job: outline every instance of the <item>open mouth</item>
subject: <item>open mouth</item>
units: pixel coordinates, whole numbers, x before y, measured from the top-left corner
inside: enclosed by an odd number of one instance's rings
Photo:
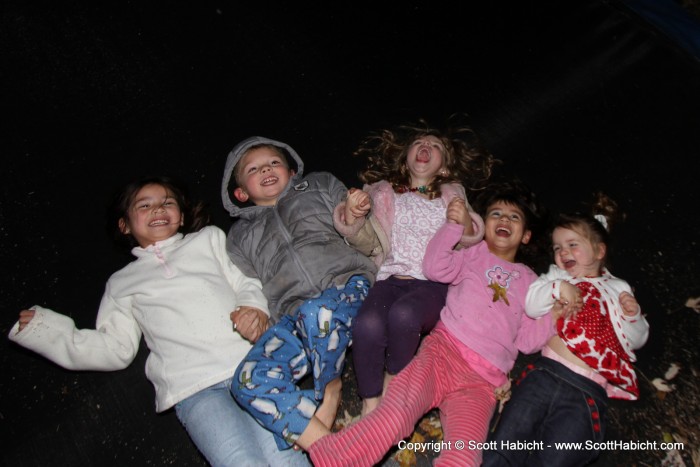
[[[429,162],[431,157],[431,153],[430,148],[426,147],[421,147],[418,151],[416,155],[416,161],[419,162],[425,163]]]
[[[496,230],[496,235],[499,236],[503,237],[507,237],[511,235],[511,231],[505,227],[498,227]]]
[[[567,261],[563,261],[563,264],[566,270],[570,269],[577,265],[575,260],[565,260]]]
[[[278,178],[276,177],[267,177],[261,181],[261,185],[263,186],[267,186],[275,184],[278,180]]]
[[[156,219],[149,223],[149,226],[154,227],[166,225],[170,224],[168,223],[170,222],[166,219]]]

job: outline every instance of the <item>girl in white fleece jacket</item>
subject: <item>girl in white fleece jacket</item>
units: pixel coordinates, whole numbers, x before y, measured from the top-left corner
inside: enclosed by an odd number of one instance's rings
[[[8,335],[11,340],[46,357],[66,369],[77,370],[112,371],[126,368],[136,358],[142,334],[150,351],[146,364],[146,374],[156,390],[156,412],[162,412],[174,406],[177,416],[197,446],[212,465],[308,465],[306,458],[299,452],[278,450],[270,433],[237,405],[230,394],[231,378],[236,367],[266,327],[269,311],[258,280],[243,275],[229,260],[225,247],[225,234],[215,226],[204,226],[208,220],[200,205],[193,207],[188,203],[184,191],[174,181],[164,177],[150,177],[133,182],[126,187],[115,204],[115,229],[135,245],[131,251],[137,259],[110,276],[98,311],[95,329],[77,329],[70,317],[39,306],[23,311]]]

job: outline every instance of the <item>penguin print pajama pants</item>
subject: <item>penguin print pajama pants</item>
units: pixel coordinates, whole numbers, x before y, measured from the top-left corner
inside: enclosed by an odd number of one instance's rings
[[[369,280],[362,276],[352,276],[345,286],[326,289],[320,296],[305,301],[293,315],[284,317],[264,333],[235,371],[231,392],[238,403],[274,434],[278,447],[284,449],[291,447],[305,429],[323,397],[326,384],[342,375],[347,347],[351,344],[351,332],[352,322],[368,292]],[[297,382],[311,372],[313,373],[314,389],[300,389]]]

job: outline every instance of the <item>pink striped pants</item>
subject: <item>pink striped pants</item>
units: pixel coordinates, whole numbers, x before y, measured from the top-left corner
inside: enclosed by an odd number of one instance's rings
[[[425,339],[418,353],[407,367],[397,374],[390,384],[380,406],[363,419],[336,433],[323,437],[312,445],[308,451],[314,466],[371,466],[379,462],[390,449],[413,432],[416,424],[429,410],[439,407],[445,442],[450,442],[451,449],[443,449],[433,465],[465,467],[481,465],[481,450],[469,450],[469,443],[481,443],[486,440],[489,423],[495,407],[494,387],[475,372],[440,333],[433,333]],[[458,441],[464,443],[462,450],[456,447]]]

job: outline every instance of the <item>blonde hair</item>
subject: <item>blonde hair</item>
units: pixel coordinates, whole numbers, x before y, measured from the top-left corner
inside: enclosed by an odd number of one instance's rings
[[[235,183],[240,186],[242,184],[241,175],[242,166],[241,162],[242,162],[246,155],[255,150],[263,148],[268,149],[272,151],[281,157],[282,161],[286,168],[289,168],[289,163],[287,154],[279,147],[272,144],[266,143],[260,143],[252,146],[245,150],[238,161],[235,165],[233,170]]]

